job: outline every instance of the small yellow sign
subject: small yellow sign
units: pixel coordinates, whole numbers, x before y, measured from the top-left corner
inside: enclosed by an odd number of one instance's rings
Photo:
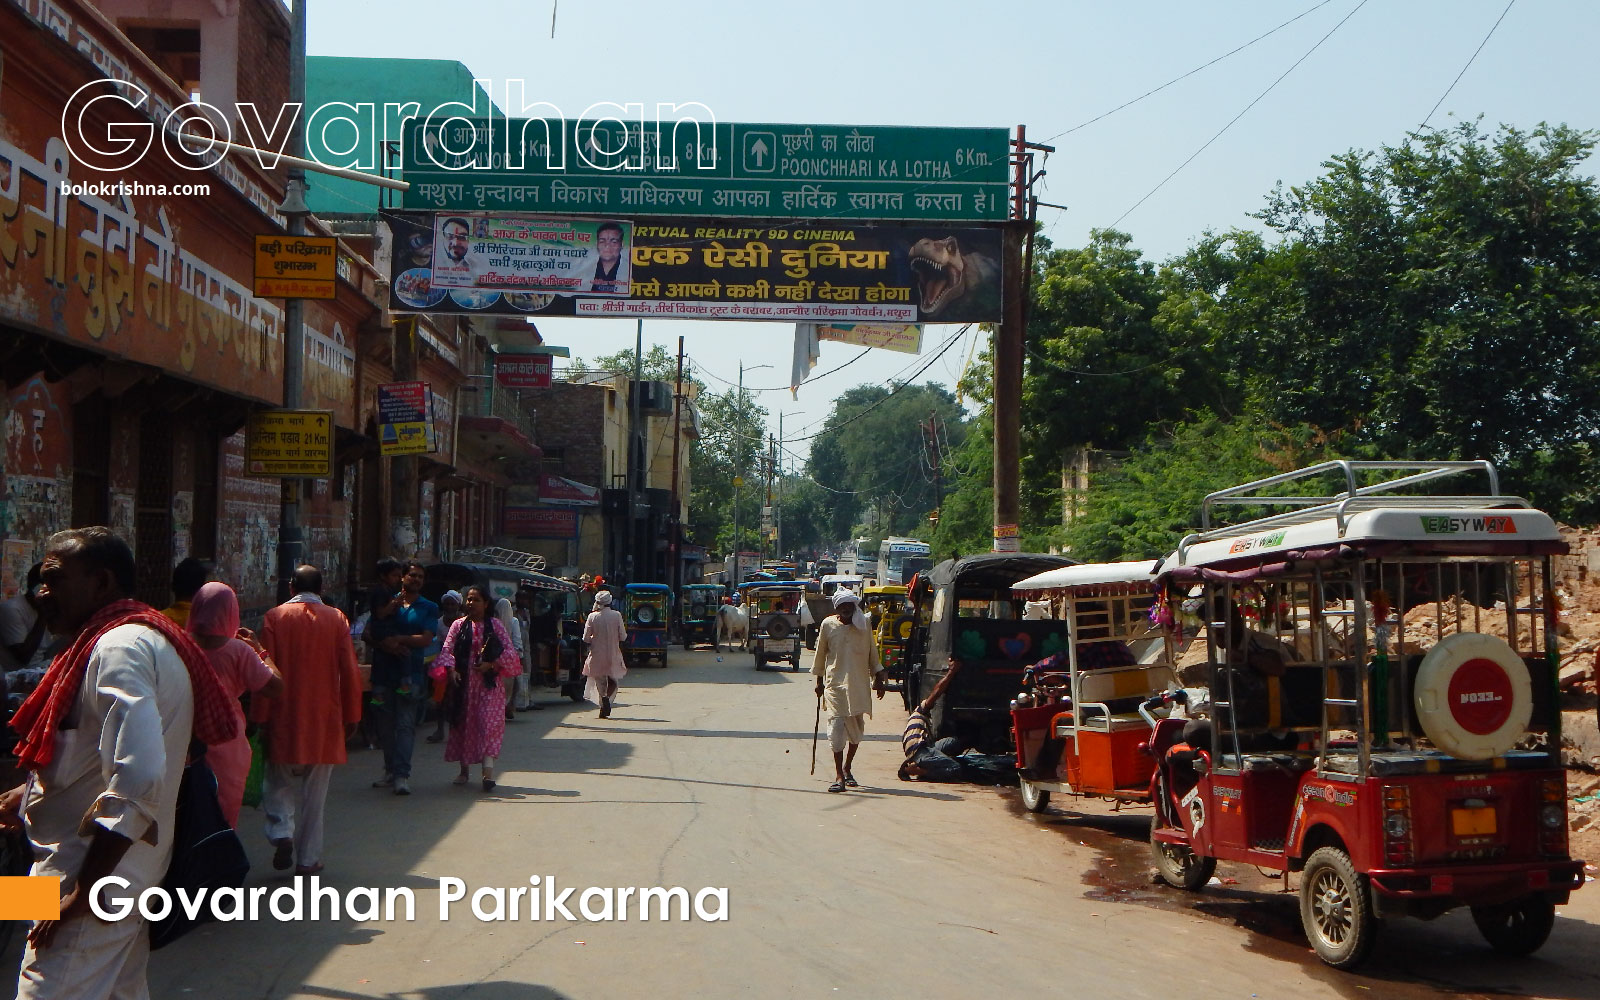
[[[262,410],[250,414],[247,425],[246,471],[249,475],[286,478],[332,478],[334,428],[332,410]]]
[[[385,456],[424,454],[433,450],[428,433],[428,424],[424,422],[383,423],[380,428],[380,453]]]
[[[337,241],[335,237],[283,236],[274,234],[255,236],[254,292],[257,296],[285,298],[336,298],[337,266]]]

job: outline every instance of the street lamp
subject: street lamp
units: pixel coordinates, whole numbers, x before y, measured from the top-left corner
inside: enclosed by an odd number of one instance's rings
[[[736,442],[737,469],[734,482],[733,560],[734,564],[732,577],[735,588],[741,583],[740,576],[739,489],[743,482],[743,449],[742,442]],[[741,413],[745,404],[743,385],[744,374],[748,371],[773,368],[772,365],[745,366],[740,360],[736,400],[738,409]]]

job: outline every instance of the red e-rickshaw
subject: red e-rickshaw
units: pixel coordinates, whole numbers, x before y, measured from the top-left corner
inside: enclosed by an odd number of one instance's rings
[[[1065,647],[1024,672],[1023,690],[1011,704],[1022,802],[1032,812],[1045,810],[1053,794],[1108,798],[1130,803],[1148,803],[1155,760],[1146,752],[1152,731],[1151,717],[1140,713],[1143,703],[1176,687],[1176,678],[1161,628],[1149,615],[1155,599],[1153,560],[1075,565],[1046,571],[1014,584],[1015,593],[1028,599],[1028,609],[1044,610],[1067,626]]]
[[[1521,956],[1540,948],[1552,930],[1555,908],[1583,883],[1582,862],[1569,857],[1557,687],[1557,606],[1550,559],[1567,548],[1549,516],[1499,492],[1496,470],[1488,462],[1333,462],[1249,483],[1205,498],[1201,532],[1186,537],[1158,568],[1169,619],[1182,625],[1187,605],[1207,647],[1211,705],[1209,725],[1160,720],[1150,745],[1159,762],[1153,781],[1152,849],[1163,880],[1191,891],[1207,883],[1219,859],[1300,874],[1300,913],[1306,935],[1321,960],[1340,969],[1359,965],[1374,944],[1384,918],[1406,915],[1427,919],[1466,905],[1491,947]],[[1295,509],[1224,528],[1211,524],[1213,509],[1228,503]],[[1474,472],[1487,476],[1488,490],[1474,495],[1412,495],[1442,479]],[[1341,490],[1300,498],[1326,477],[1336,477]]]

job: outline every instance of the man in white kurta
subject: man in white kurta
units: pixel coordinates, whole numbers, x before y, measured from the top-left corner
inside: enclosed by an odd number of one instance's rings
[[[76,707],[68,716],[73,728],[60,730],[53,759],[37,773],[24,798],[23,813],[37,860],[31,874],[59,876],[67,893],[82,866],[96,825],[133,841],[114,873],[130,882],[128,889],[115,891],[115,898],[132,898],[163,879],[169,860],[177,795],[192,730],[192,698],[188,671],[170,643],[155,630],[139,625],[122,625],[106,633],[92,653]],[[135,916],[109,923],[87,914],[63,923],[52,944],[40,952],[30,943],[23,956],[18,999],[147,998],[146,969],[149,951],[145,923]]]
[[[859,608],[859,595],[841,587],[831,598],[836,614],[825,619],[820,626],[811,672],[817,677],[816,694],[821,699],[825,694],[829,723],[829,739],[836,766],[836,780],[828,787],[831,793],[859,786],[850,769],[864,731],[865,718],[871,715],[872,690],[883,698],[883,670],[879,662],[873,637]]]

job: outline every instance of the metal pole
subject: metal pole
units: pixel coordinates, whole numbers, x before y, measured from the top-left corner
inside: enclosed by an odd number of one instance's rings
[[[302,480],[284,479],[280,489],[280,520],[277,550],[278,598],[280,603],[288,600],[291,578],[298,563],[302,561],[303,538],[299,521],[299,497]],[[285,302],[283,407],[295,410],[301,406],[304,362],[303,300],[289,297]],[[294,0],[289,73],[289,100],[304,109],[305,92],[306,0]],[[287,172],[287,191],[282,209],[287,217],[287,227],[290,236],[306,233],[305,174],[302,168],[292,165]],[[304,156],[304,114],[299,114],[293,119],[288,151],[294,156]]]
[[[784,437],[783,426],[784,413],[780,410],[776,459],[778,466],[777,488],[778,500],[774,510],[775,520],[775,558],[782,560],[784,551],[782,540],[782,516],[781,512],[784,487],[782,476],[783,442]]]
[[[626,558],[627,583],[640,582],[640,530],[636,515],[642,476],[645,448],[640,439],[640,424],[642,420],[641,394],[642,370],[642,317],[636,324],[636,360],[630,396],[629,457],[628,491],[629,495],[628,534],[629,544]]]
[[[743,441],[736,436],[734,444],[736,461],[734,495],[732,556],[734,565],[731,578],[735,587],[740,583],[739,504],[740,498],[738,480],[742,478],[743,465],[742,460]],[[739,364],[738,385],[736,400],[736,411],[742,415],[744,409],[743,388],[743,370],[742,359]]]
[[[673,589],[674,601],[682,585],[681,573],[682,567],[682,532],[679,491],[681,419],[684,348],[684,337],[680,335],[674,398],[673,446],[671,492],[671,509],[669,539],[669,557],[672,561],[669,567],[669,580]]]

